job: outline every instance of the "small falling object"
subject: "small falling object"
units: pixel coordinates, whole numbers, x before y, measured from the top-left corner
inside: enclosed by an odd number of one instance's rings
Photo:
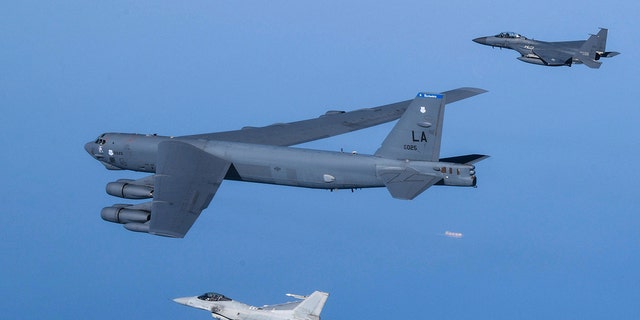
[[[445,231],[444,235],[447,237],[459,239],[463,237],[463,234],[458,232]]]

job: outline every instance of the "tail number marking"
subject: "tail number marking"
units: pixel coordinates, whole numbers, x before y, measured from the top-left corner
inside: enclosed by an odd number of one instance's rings
[[[415,142],[427,142],[427,136],[425,132],[423,131],[421,131],[420,135],[419,133],[419,137],[416,137],[416,135],[415,131],[412,130],[412,141]]]
[[[416,151],[418,150],[417,145],[406,145],[405,143],[404,148],[405,150],[409,150]]]

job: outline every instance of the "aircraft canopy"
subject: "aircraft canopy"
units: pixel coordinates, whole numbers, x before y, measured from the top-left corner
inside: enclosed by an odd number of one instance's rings
[[[517,33],[513,32],[503,32],[497,35],[496,36],[496,37],[501,38],[522,38],[526,39],[526,38]]]
[[[199,298],[198,299],[206,301],[231,301],[231,299],[221,294],[216,293],[212,292],[209,292],[197,297]]]

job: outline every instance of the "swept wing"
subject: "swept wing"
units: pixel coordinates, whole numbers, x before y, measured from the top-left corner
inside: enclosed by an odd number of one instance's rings
[[[570,65],[573,59],[573,55],[569,53],[554,49],[550,48],[537,48],[532,51],[536,55],[547,65],[551,66],[566,65]]]
[[[412,100],[408,100],[376,107],[357,110],[343,113],[337,112],[327,114],[317,118],[288,123],[278,124],[262,127],[250,127],[245,129],[214,133],[185,136],[180,138],[215,140],[283,146],[289,146],[311,141],[330,137],[366,128],[396,120],[402,116]],[[443,92],[446,96],[448,104],[486,92],[482,89],[465,87]]]
[[[149,233],[165,236],[176,237],[183,237],[201,213],[209,204],[220,185],[229,167],[230,163],[206,153],[201,149],[188,143],[177,141],[167,141],[161,143],[158,148],[158,162],[155,183],[154,200],[151,208],[152,216],[149,225]]]

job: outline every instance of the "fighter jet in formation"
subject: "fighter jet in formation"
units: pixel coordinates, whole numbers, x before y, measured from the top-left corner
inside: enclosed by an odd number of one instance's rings
[[[274,305],[267,305],[260,307],[251,306],[231,299],[218,293],[210,292],[199,296],[178,298],[173,300],[177,303],[211,312],[212,317],[221,320],[319,320],[321,312],[328,297],[328,293],[317,291],[308,296],[302,296],[291,294],[286,295],[300,300],[297,301]]]
[[[539,41],[527,38],[517,33],[511,32],[503,32],[494,36],[480,37],[472,40],[477,43],[494,47],[505,48],[515,50],[522,55],[516,59],[529,63],[548,66],[569,66],[582,63],[591,68],[599,68],[601,64],[600,58],[606,58],[616,56],[620,52],[610,52],[606,51],[607,29],[601,28],[598,34],[590,36],[587,40],[575,41],[551,42]]]
[[[240,130],[178,137],[120,133],[106,133],[85,145],[85,150],[109,170],[130,170],[155,174],[137,180],[123,179],[107,184],[106,192],[111,195],[128,199],[153,199],[148,202],[133,205],[117,204],[103,209],[101,215],[104,220],[121,224],[128,230],[163,236],[183,238],[200,214],[209,204],[223,179],[321,189],[352,189],[386,187],[393,197],[401,199],[412,199],[433,185],[476,187],[475,163],[487,157],[477,154],[439,159],[445,102],[452,103],[487,91],[474,88],[461,88],[441,93],[419,93],[414,99],[378,107],[347,112],[331,111],[318,118],[263,127],[247,127]],[[297,144],[365,128],[394,120],[400,119],[374,155],[323,151],[287,147]]]

